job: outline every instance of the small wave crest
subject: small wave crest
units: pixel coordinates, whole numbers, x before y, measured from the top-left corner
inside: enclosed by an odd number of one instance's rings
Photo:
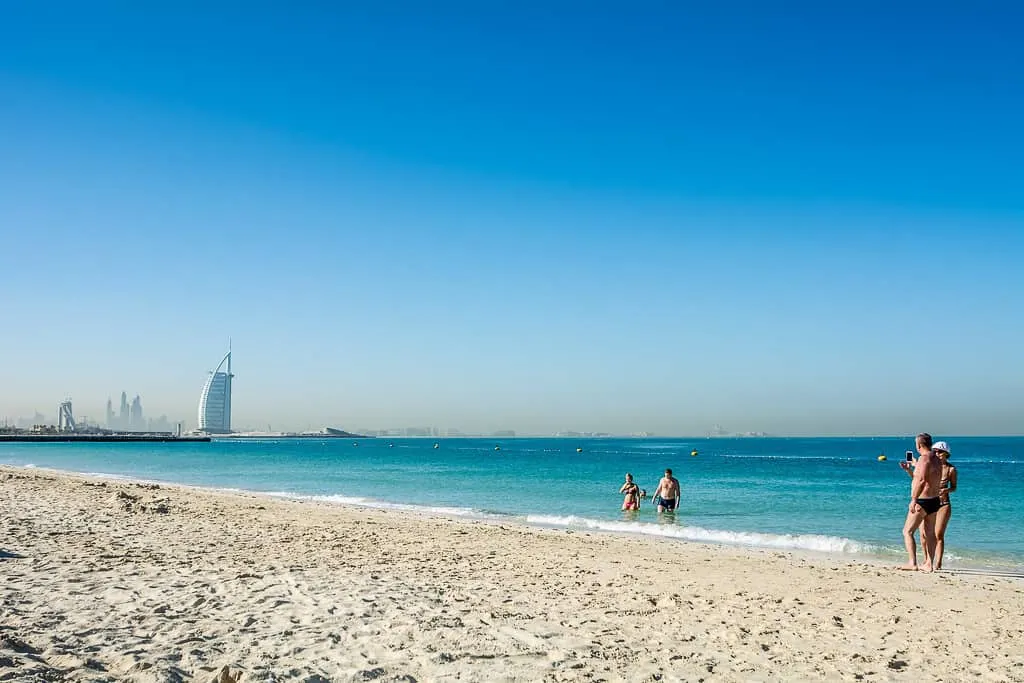
[[[86,476],[111,480],[122,481],[145,483],[149,483],[147,481],[125,475],[100,472],[89,471],[82,473]]]
[[[716,530],[693,526],[661,525],[653,523],[603,520],[572,516],[526,515],[527,523],[549,526],[580,528],[619,533],[639,534],[664,537],[694,542],[704,542],[780,549],[805,550],[834,553],[869,553],[875,550],[871,545],[841,537],[807,534],[775,534],[760,532]]]
[[[315,501],[352,506],[491,520],[519,520],[531,525],[550,527],[585,529],[614,533],[639,534],[687,541],[769,548],[855,554],[871,553],[879,550],[868,544],[841,537],[807,534],[802,535],[708,529],[702,527],[659,524],[650,522],[605,520],[569,515],[565,516],[528,514],[520,516],[465,507],[418,505],[388,502],[364,497],[337,495],[304,495],[286,492],[265,492],[264,495],[283,498]]]
[[[466,517],[472,516],[479,517],[491,516],[472,508],[448,506],[437,506],[396,503],[363,497],[338,495],[304,495],[286,492],[266,492],[262,495],[284,498],[324,502],[342,505],[426,513],[430,514]]]

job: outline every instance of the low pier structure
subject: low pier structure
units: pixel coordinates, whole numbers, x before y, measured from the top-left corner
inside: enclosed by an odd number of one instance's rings
[[[0,443],[7,442],[38,443],[69,442],[109,443],[126,442],[154,442],[169,443],[186,442],[190,443],[211,441],[210,436],[178,436],[168,433],[125,433],[103,434],[63,432],[47,433],[37,433],[23,432],[21,433],[0,433]]]

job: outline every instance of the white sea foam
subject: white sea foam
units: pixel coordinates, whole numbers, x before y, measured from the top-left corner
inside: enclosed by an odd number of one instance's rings
[[[286,492],[264,492],[263,495],[300,500],[305,500],[325,502],[343,505],[426,513],[430,514],[465,517],[488,517],[488,514],[471,508],[444,506],[418,505],[388,502],[369,498],[338,495],[303,495]]]
[[[781,549],[804,550],[834,553],[871,553],[881,550],[870,545],[841,537],[805,534],[801,535],[707,529],[700,527],[597,519],[577,516],[537,515],[530,514],[523,516],[486,512],[472,508],[394,503],[361,497],[334,495],[301,495],[285,492],[271,492],[263,495],[293,499],[310,500],[353,506],[490,520],[519,520],[531,525],[562,528],[585,529],[615,533],[640,534],[689,541]]]
[[[807,550],[834,553],[869,553],[877,550],[873,546],[842,537],[815,535],[772,534],[763,532],[718,530],[692,526],[667,525],[644,522],[632,522],[594,519],[575,516],[528,515],[525,519],[528,523],[547,526],[590,529],[601,531],[657,536],[689,541],[783,549]]]
[[[97,478],[113,480],[127,481],[143,483],[148,483],[143,480],[125,475],[113,474],[101,472],[84,472],[83,474],[86,476]]]

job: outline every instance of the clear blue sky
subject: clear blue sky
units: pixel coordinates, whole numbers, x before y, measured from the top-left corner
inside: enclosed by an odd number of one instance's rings
[[[234,338],[236,425],[287,427],[429,425],[545,432],[562,429],[698,434],[713,426],[787,434],[1024,433],[1024,40],[1024,10],[1016,3],[786,3],[558,2],[286,3],[87,3],[14,1],[0,9],[0,415],[53,414],[58,400],[71,394],[78,412],[98,417],[107,396],[141,393],[147,411],[193,422],[201,382]]]

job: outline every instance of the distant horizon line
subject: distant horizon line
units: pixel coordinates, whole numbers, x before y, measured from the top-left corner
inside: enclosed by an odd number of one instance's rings
[[[617,433],[590,431],[567,434],[558,432],[550,433],[526,432],[520,433],[516,429],[494,430],[488,433],[474,432],[445,435],[391,435],[375,433],[387,430],[365,429],[344,429],[363,438],[396,439],[584,439],[606,440],[611,439],[695,439],[710,440],[733,439],[878,439],[913,438],[918,432],[899,434],[885,433],[863,434],[854,433],[836,434],[800,434],[770,433],[758,431],[724,434],[660,434],[637,431],[643,433]],[[1024,432],[1012,433],[988,433],[958,434],[933,431],[932,435],[939,435],[945,438],[1024,438]],[[269,430],[244,428],[232,429],[232,433],[277,433],[310,431],[315,428]],[[4,416],[0,421],[0,426],[14,426],[19,422],[25,422],[26,418]],[[179,423],[187,424],[187,420],[173,420],[160,415],[172,425]],[[561,430],[565,432],[575,432],[575,430]],[[45,416],[49,422],[51,416]],[[147,418],[152,420],[161,418]]]

